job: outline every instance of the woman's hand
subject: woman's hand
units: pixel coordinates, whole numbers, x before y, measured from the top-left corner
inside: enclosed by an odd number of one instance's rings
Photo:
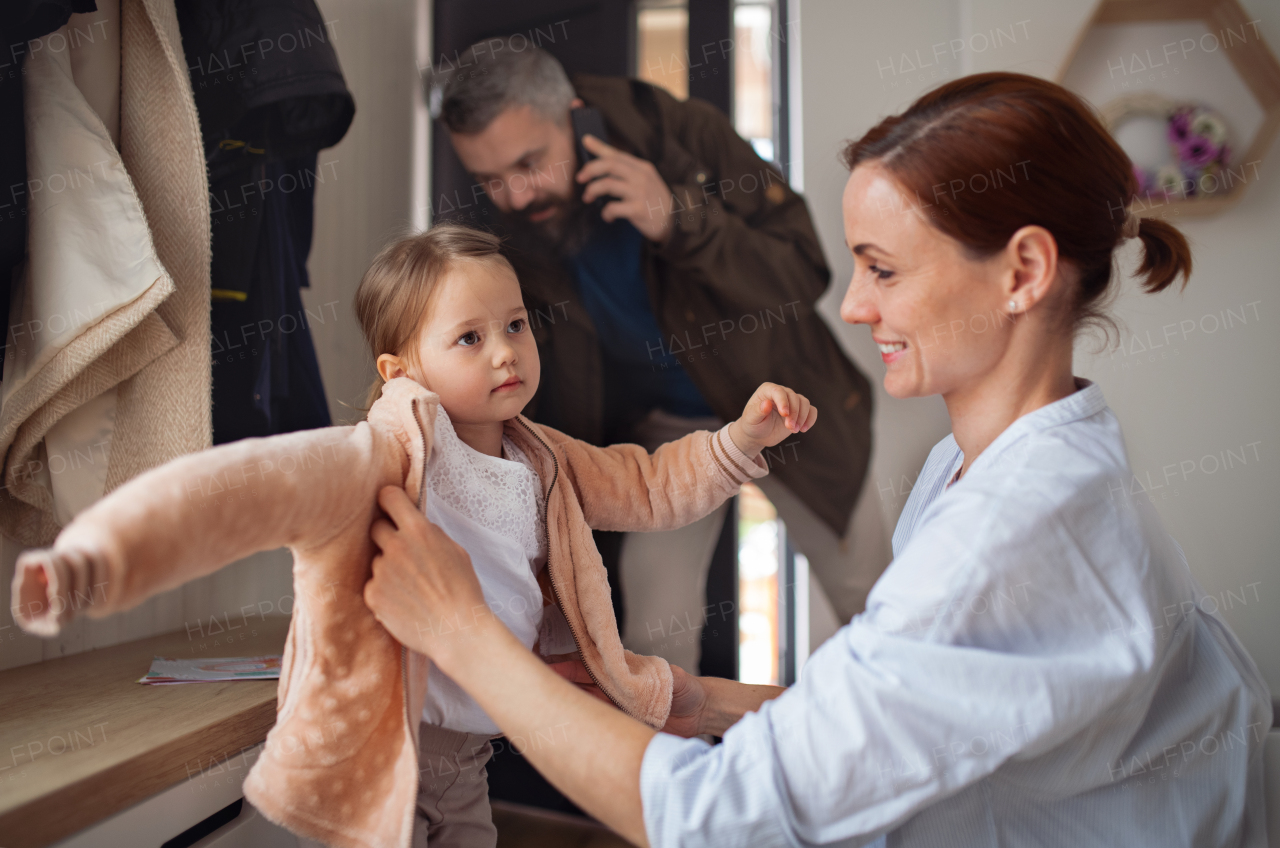
[[[606,704],[613,706],[613,702],[599,687],[591,677],[580,658],[576,657],[571,659],[548,663],[548,667],[559,675],[575,685],[583,691]]]
[[[739,449],[749,457],[754,458],[764,447],[772,447],[794,433],[806,432],[816,421],[817,411],[805,397],[786,387],[766,382],[759,387],[748,402],[741,417],[730,426],[730,436]]]
[[[435,660],[442,668],[447,664],[442,661],[453,650],[465,644],[491,616],[468,553],[420,512],[402,488],[387,485],[379,493],[379,504],[388,517],[375,520],[369,534],[379,550],[372,561],[372,576],[364,590],[364,600],[379,622],[402,644]]]
[[[703,714],[707,704],[707,693],[701,679],[686,672],[680,666],[670,665],[673,676],[673,699],[670,713],[662,731],[683,737],[691,737],[703,732],[702,725]]]
[[[692,676],[678,666],[671,665],[673,680],[673,699],[668,719],[661,731],[684,737],[692,737],[702,732],[701,727],[702,714],[707,702],[707,694],[699,678]],[[564,661],[548,663],[548,667],[580,689],[605,703],[612,705],[611,701],[593,681],[579,657]]]
[[[401,488],[385,487],[379,493],[379,503],[389,518],[375,521],[370,534],[381,552],[373,559],[373,575],[364,590],[365,601],[379,620],[401,644],[427,655],[480,706],[535,767],[590,814],[640,847],[647,844],[639,786],[640,765],[654,730],[614,708],[606,708],[553,673],[489,611],[468,554],[422,515]]]

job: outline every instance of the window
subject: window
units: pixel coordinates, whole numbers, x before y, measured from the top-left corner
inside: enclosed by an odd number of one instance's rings
[[[782,563],[779,553],[779,544],[784,531],[773,505],[757,486],[749,483],[742,486],[739,493],[738,554],[739,616],[739,680],[749,683],[777,685],[780,679],[779,600],[779,575]]]
[[[789,685],[794,682],[809,652],[809,567],[807,559],[790,545],[785,524],[778,516],[774,506],[756,485],[748,483],[740,488],[738,500],[738,585],[739,611],[738,680],[755,684]]]
[[[777,87],[774,70],[775,10],[774,3],[743,0],[733,6],[734,51],[733,118],[737,132],[752,144],[759,156],[768,161],[776,161],[775,110]]]
[[[782,39],[776,0],[737,0],[732,6],[733,58],[732,112],[735,128],[766,161],[777,162],[779,152],[780,68]],[[688,48],[689,14],[686,0],[638,0],[636,7],[635,73],[638,78],[662,87],[682,101],[689,96],[690,53]]]
[[[688,12],[686,3],[669,0],[652,0],[638,3],[636,11],[636,77],[668,90],[678,100],[688,99]]]

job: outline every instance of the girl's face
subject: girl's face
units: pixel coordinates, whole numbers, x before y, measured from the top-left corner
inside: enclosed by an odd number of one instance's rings
[[[416,344],[420,372],[406,374],[440,396],[441,405],[455,424],[502,422],[517,415],[532,398],[539,384],[540,363],[517,278],[504,262],[473,259],[455,260],[438,284],[428,316]],[[406,376],[404,359],[382,355],[379,365],[384,377]],[[383,371],[382,359],[393,360]]]
[[[854,272],[839,313],[848,324],[868,324],[886,365],[885,388],[892,397],[903,398],[942,394],[967,389],[992,372],[1008,350],[1014,318],[1010,313],[1004,277],[1008,272],[999,253],[991,260],[972,260],[960,244],[931,226],[923,217],[930,211],[917,200],[908,199],[890,175],[876,164],[856,166],[847,183],[842,202],[846,242],[854,257]]]

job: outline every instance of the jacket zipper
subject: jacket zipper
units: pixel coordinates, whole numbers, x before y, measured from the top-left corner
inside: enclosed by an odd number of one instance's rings
[[[539,436],[521,418],[516,418],[517,422],[528,431],[531,436],[540,443],[553,459],[553,477],[544,499],[544,531],[547,548],[547,559],[545,566],[548,570],[549,581],[558,605],[563,615],[564,605],[551,571],[550,558],[551,554],[549,524],[549,505],[552,491],[558,479],[559,471],[558,462],[554,453],[544,440]],[[620,710],[631,717],[639,719],[631,711],[626,709],[603,685],[590,667],[581,648],[581,640],[569,617],[565,615],[564,617],[574,639],[578,654],[584,668],[594,683],[613,703]]]
[[[418,413],[418,401],[415,397],[411,402],[412,413],[420,432],[424,449],[423,454],[422,469],[417,506],[418,511],[422,513],[425,496],[427,465],[425,428]],[[413,716],[409,714],[410,701],[409,692],[407,648],[401,644],[401,658],[402,686],[404,694],[404,709],[407,721],[412,731]]]

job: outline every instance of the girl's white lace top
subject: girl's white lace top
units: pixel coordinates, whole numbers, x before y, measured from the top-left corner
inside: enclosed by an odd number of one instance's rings
[[[427,465],[424,513],[469,553],[489,609],[530,649],[537,641],[541,649],[557,644],[561,650],[573,650],[571,633],[565,649],[558,625],[564,619],[557,606],[547,607],[549,615],[544,616],[542,594],[535,575],[546,563],[541,479],[527,456],[505,434],[502,440],[504,458],[489,456],[470,447],[459,438],[445,410],[440,406],[435,419],[433,447]],[[500,730],[474,700],[433,664],[429,671],[427,696],[422,716],[426,722],[466,733],[497,734]]]
[[[540,479],[530,460],[506,435],[502,437],[504,459],[478,452],[460,440],[444,408],[439,406],[435,422],[433,447],[427,470],[428,499],[435,498],[486,529],[517,542],[531,562],[538,559],[543,540]]]

